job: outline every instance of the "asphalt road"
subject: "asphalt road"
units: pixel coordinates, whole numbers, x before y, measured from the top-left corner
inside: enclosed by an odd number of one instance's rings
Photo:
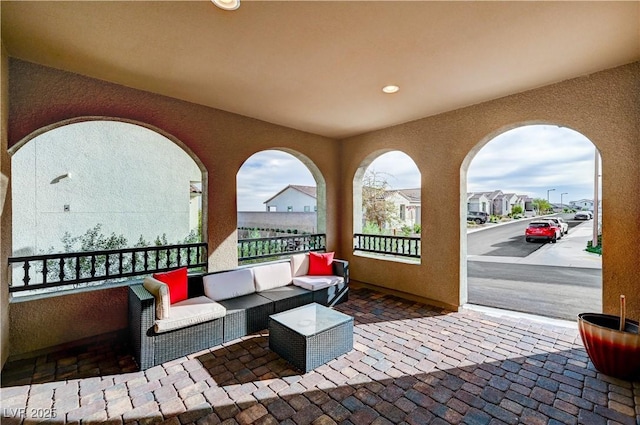
[[[589,311],[601,312],[601,290],[602,274],[600,269],[520,264],[509,263],[509,257],[523,258],[542,247],[543,243],[526,243],[524,237],[525,221],[519,221],[512,224],[504,225],[469,234],[467,242],[469,255],[480,256],[485,255],[505,257],[505,262],[468,261],[468,303],[523,312],[549,317],[575,320],[578,313]],[[571,228],[582,223],[569,221]]]

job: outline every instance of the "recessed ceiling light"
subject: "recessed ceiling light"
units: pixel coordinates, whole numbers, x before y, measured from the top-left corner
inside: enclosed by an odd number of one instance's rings
[[[240,4],[240,0],[212,0],[213,3],[218,7],[224,10],[235,10],[239,8]]]
[[[395,85],[386,85],[388,86],[384,86],[382,89],[383,92],[389,94],[395,93],[399,91],[399,87]]]

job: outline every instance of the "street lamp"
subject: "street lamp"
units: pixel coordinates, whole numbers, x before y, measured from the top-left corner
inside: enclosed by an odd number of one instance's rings
[[[547,192],[547,205],[550,209],[550,205],[549,192],[551,191],[555,191],[556,189],[554,188],[552,189],[548,189]],[[548,211],[547,212],[548,214]]]
[[[561,193],[561,211],[564,212],[563,203],[563,195],[568,194],[567,192],[563,192],[565,193]]]
[[[553,188],[555,189],[551,189],[547,190],[547,200],[549,203],[549,193],[550,191],[554,191],[557,189]]]

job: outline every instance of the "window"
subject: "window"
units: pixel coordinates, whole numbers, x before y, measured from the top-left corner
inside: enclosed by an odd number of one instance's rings
[[[406,216],[406,206],[403,204],[401,204],[400,207],[400,213],[399,211],[400,218],[401,220],[405,220]]]
[[[304,206],[304,212],[310,212],[310,206]]]
[[[293,212],[293,206],[287,206],[287,212]]]

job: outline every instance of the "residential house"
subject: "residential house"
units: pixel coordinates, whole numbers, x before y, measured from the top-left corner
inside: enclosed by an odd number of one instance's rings
[[[317,212],[317,191],[315,186],[289,185],[264,202],[267,212]]]
[[[594,209],[594,201],[590,199],[582,199],[575,201],[571,201],[570,200],[569,205],[572,209],[579,210],[586,210],[593,211]]]
[[[406,226],[413,227],[416,225],[420,225],[421,199],[420,188],[416,188],[414,189],[400,189],[388,190],[385,195],[386,200],[395,203],[396,208],[399,227]]]
[[[467,211],[480,212],[485,212],[491,214],[491,205],[490,201],[487,197],[483,191],[478,193],[467,193]]]
[[[491,201],[491,214],[498,216],[506,215],[508,212],[508,205],[504,196],[503,192],[500,190],[496,190],[487,194],[487,198]]]
[[[513,193],[507,193],[503,195],[503,197],[505,202],[506,214],[508,214],[512,212],[514,206],[519,205],[518,203],[519,197],[517,194]],[[523,210],[524,212],[524,205],[522,205]]]
[[[491,192],[483,192],[467,193],[467,211],[486,212],[492,215],[504,216],[511,213],[513,207],[517,205],[521,206],[525,212],[526,208],[526,203],[530,201],[529,197],[525,195],[518,195],[514,193],[504,193],[500,190],[496,190]]]

